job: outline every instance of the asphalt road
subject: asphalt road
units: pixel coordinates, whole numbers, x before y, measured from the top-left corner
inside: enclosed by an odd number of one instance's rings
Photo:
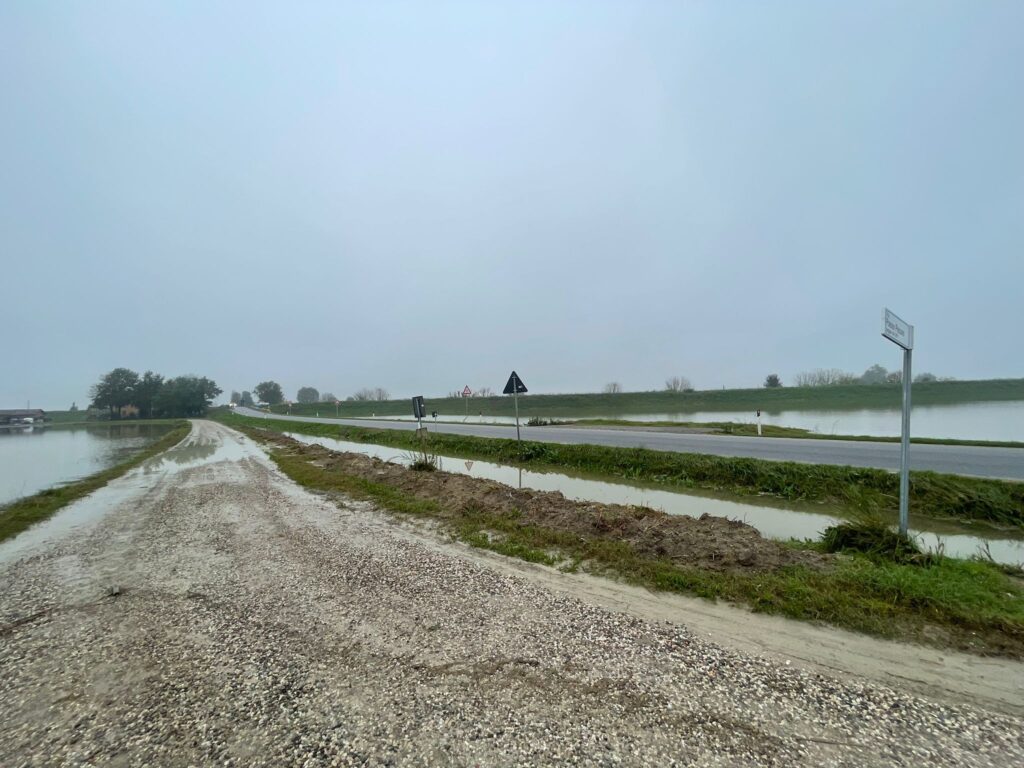
[[[641,447],[657,450],[821,464],[842,465],[899,470],[899,443],[783,438],[769,438],[700,434],[686,434],[640,430],[587,428],[550,426],[546,427],[523,427],[523,439],[564,444],[594,444],[621,447]],[[949,445],[912,444],[910,453],[912,469],[974,476],[1024,481],[1024,449]],[[386,429],[410,430],[416,428],[414,422],[358,419],[336,419],[274,414],[275,419]],[[430,430],[443,433],[502,438],[514,437],[514,430],[507,426],[471,424],[428,424]],[[262,418],[263,412],[239,407],[236,412]]]

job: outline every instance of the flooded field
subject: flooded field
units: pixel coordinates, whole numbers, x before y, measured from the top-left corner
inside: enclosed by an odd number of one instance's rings
[[[697,516],[707,514],[741,520],[755,527],[766,537],[782,539],[818,538],[823,529],[841,519],[841,512],[820,505],[784,503],[766,499],[741,502],[719,498],[709,494],[683,493],[619,481],[596,480],[559,473],[538,472],[490,462],[441,457],[441,467],[444,471],[493,480],[513,487],[544,491],[557,491],[574,500],[652,507],[670,514]],[[911,515],[912,532],[924,548],[934,550],[940,547],[948,556],[971,557],[986,546],[993,559],[999,562],[1013,564],[1024,563],[1024,536],[1013,532],[986,531],[980,536],[978,530],[916,517]],[[332,450],[364,454],[392,462],[407,464],[412,460],[410,453],[403,449],[303,435],[298,433],[286,433],[288,437],[307,444],[318,444]]]
[[[50,487],[78,480],[119,462],[158,439],[172,428],[167,425],[143,425],[120,424],[70,428],[34,427],[0,429],[0,505],[21,497],[33,494]]]
[[[912,435],[916,437],[1002,441],[1024,441],[1024,400],[916,407],[912,411]],[[901,425],[899,410],[875,410],[864,409],[841,411],[792,410],[772,412],[762,411],[762,424],[806,429],[824,435],[842,435],[899,436]],[[691,412],[631,414],[611,413],[586,418],[626,419],[632,421],[724,422],[755,423],[755,412],[725,411],[698,411]],[[515,418],[489,415],[478,411],[470,414],[439,414],[438,421],[465,423],[514,424]],[[528,403],[522,403],[521,424],[525,425],[529,417]],[[411,416],[379,417],[389,420],[413,420]],[[567,421],[578,417],[563,417]]]

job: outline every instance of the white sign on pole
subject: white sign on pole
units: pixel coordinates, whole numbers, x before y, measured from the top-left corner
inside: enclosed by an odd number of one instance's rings
[[[889,339],[906,350],[911,350],[913,347],[913,326],[907,323],[890,310],[886,308],[883,313],[883,326],[882,335]]]
[[[902,388],[903,392],[900,462],[899,533],[906,535],[908,531],[909,503],[909,456],[912,370],[912,355],[914,328],[886,308],[883,313],[883,324],[882,335],[903,348]]]

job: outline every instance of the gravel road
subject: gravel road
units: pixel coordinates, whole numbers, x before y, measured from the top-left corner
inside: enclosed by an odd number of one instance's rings
[[[215,423],[198,421],[186,442],[0,548],[0,765],[589,765],[968,766],[1024,764],[1024,731],[1020,717],[965,704],[953,705],[843,676],[833,677],[711,642],[678,622],[650,621],[596,605],[499,567],[428,531],[412,530],[362,502],[332,502],[306,492],[282,476],[253,442]]]

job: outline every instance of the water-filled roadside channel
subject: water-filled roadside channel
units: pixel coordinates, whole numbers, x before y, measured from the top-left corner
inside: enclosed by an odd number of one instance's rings
[[[695,517],[706,514],[741,520],[755,527],[766,537],[781,539],[817,539],[823,529],[842,518],[842,512],[822,505],[785,503],[770,499],[755,498],[749,501],[737,501],[708,494],[686,493],[619,480],[600,480],[553,472],[542,472],[489,462],[439,456],[440,470],[496,481],[511,487],[545,491],[557,491],[572,500],[651,507],[671,514],[689,515]],[[956,524],[911,516],[911,530],[924,548],[931,550],[941,549],[947,556],[972,557],[985,547],[996,562],[1012,564],[1024,563],[1024,536],[1015,532],[968,530]],[[317,444],[334,451],[356,453],[406,465],[414,458],[407,450],[373,444],[357,443],[296,433],[284,433],[289,437],[306,444]]]

